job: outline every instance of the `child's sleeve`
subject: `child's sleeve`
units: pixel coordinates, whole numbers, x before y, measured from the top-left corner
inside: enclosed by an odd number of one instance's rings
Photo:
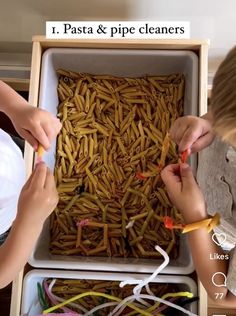
[[[227,287],[230,292],[236,296],[236,246],[230,253],[230,259],[229,266],[226,283]]]

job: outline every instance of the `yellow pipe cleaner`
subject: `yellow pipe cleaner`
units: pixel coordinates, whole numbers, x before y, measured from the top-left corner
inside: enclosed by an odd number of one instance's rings
[[[87,292],[79,294],[59,304],[49,308],[43,311],[43,314],[46,315],[72,302],[81,298],[88,296],[98,296],[105,297],[105,298],[119,302],[123,301],[122,300],[118,298],[108,294],[90,291],[91,292]],[[141,315],[150,316],[152,316],[152,314],[146,311],[142,310],[134,305],[130,303],[128,303],[124,304],[128,306],[137,312]]]
[[[193,223],[185,225],[185,226],[183,229],[182,233],[187,233],[194,230],[201,228],[206,228],[209,234],[217,225],[221,224],[220,223],[220,214],[218,213],[216,213],[213,217],[200,221]]]

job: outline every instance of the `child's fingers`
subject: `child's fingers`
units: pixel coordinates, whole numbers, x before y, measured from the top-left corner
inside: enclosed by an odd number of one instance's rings
[[[184,132],[187,127],[183,124],[178,124],[180,123],[178,119],[174,122],[174,123],[170,129],[170,136],[173,141],[177,144],[178,144],[181,139]]]
[[[49,143],[51,144],[51,143],[55,137],[56,137],[60,130],[62,126],[60,122],[61,121],[54,117],[51,120],[41,124],[41,125],[44,130],[44,131],[48,138]]]
[[[36,188],[37,189],[43,188],[45,184],[47,173],[47,167],[45,163],[43,162],[41,162],[36,165],[36,166],[31,179],[30,186]]]
[[[62,127],[62,125],[60,121],[61,120],[56,117],[53,117],[54,127],[56,132],[56,136],[58,134]]]
[[[44,187],[45,189],[49,189],[49,190],[55,187],[55,180],[53,174],[49,168],[47,168],[46,178],[45,180]]]
[[[176,131],[175,138],[175,142],[178,146],[179,147],[183,138],[184,133],[185,134],[189,127],[187,126],[180,126],[178,130]]]
[[[62,127],[62,125],[59,119],[57,118],[53,118],[53,126],[54,134],[53,138],[57,138],[56,137],[59,133]]]
[[[54,122],[53,123],[51,122],[44,122],[46,123],[42,123],[41,125],[44,131],[47,136],[49,143],[50,145],[53,139],[54,139],[56,135],[55,133]]]
[[[36,140],[30,132],[24,129],[21,129],[21,135],[33,148],[37,148],[38,144],[37,140]]]
[[[190,127],[188,127],[184,133],[180,142],[179,143],[179,152],[182,152],[186,150],[187,149],[192,147],[193,143],[195,143],[201,135],[202,131],[198,128],[197,129],[192,126]]]
[[[180,164],[180,170],[181,178],[183,186],[183,190],[184,188],[188,189],[192,187],[197,185],[196,181],[193,175],[191,167],[188,164],[184,163],[182,164]]]
[[[55,180],[53,175],[49,168],[48,168],[44,187],[46,191],[50,193],[50,202],[52,203],[53,207],[54,208],[55,208],[58,202],[59,196],[58,198],[58,193],[56,187]]]
[[[36,124],[38,125],[34,125],[31,129],[31,132],[38,142],[39,143],[43,146],[45,150],[49,149],[50,145],[50,143],[46,133],[45,132],[43,128],[40,124]]]
[[[195,153],[200,151],[205,148],[211,144],[214,138],[214,134],[213,136],[212,133],[208,133],[202,136],[192,145],[191,149],[191,153]]]
[[[31,174],[30,176],[24,185],[22,189],[23,190],[24,190],[28,189],[31,183],[34,173],[35,169],[34,169]]]
[[[28,189],[31,184],[32,180],[32,178],[33,178],[36,171],[37,165],[36,165],[27,181],[26,182],[23,188],[24,189]],[[41,164],[41,163],[44,164],[43,162],[38,163]]]
[[[180,171],[180,167],[179,164],[171,164],[164,168],[161,173],[161,177],[167,188],[167,189],[179,186],[181,183]]]
[[[170,174],[176,175],[178,173],[179,169],[180,169],[179,164],[175,163],[177,164],[170,164],[166,166],[163,170],[164,171],[167,173],[172,173]]]

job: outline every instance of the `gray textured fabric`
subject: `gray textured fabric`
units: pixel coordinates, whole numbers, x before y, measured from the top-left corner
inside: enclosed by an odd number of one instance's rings
[[[226,285],[230,292],[234,294],[236,297],[236,252],[234,248],[230,257],[230,263],[229,267],[226,281]]]
[[[226,240],[222,246],[223,250],[230,251],[230,260],[226,284],[228,289],[235,295],[236,295],[236,229],[236,153],[235,149],[216,138],[212,145],[202,151],[199,155],[197,178],[199,184],[204,194],[207,205],[208,213],[212,215],[217,212],[221,214],[221,224],[215,228],[215,233],[224,233],[226,236]]]

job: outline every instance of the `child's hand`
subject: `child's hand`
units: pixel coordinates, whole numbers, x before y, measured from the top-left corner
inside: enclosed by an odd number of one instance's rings
[[[10,111],[9,115],[17,132],[21,136],[27,141],[29,142],[32,147],[36,150],[38,148],[38,144],[41,144],[45,150],[49,149],[52,141],[57,135],[61,128],[61,124],[59,120],[47,111],[37,108],[33,107],[26,103],[27,104],[20,104],[14,107],[14,111]]]
[[[187,149],[191,149],[191,154],[199,151],[210,145],[214,139],[215,136],[212,127],[211,123],[208,119],[191,116],[186,116],[177,119],[174,123],[170,130],[170,136],[179,147],[179,152],[183,152]]]
[[[174,165],[169,165],[161,172],[161,176],[163,181],[166,185],[168,194],[172,202],[180,212],[181,212],[186,223],[190,223],[204,219],[207,216],[206,211],[205,203],[203,195],[197,183],[196,182],[191,169],[187,164],[172,164]]]
[[[55,208],[58,202],[58,195],[53,175],[49,169],[43,162],[37,164],[32,174],[24,186],[21,192],[18,203],[18,210],[17,217],[23,222],[28,225],[42,226],[45,220],[52,212]]]

